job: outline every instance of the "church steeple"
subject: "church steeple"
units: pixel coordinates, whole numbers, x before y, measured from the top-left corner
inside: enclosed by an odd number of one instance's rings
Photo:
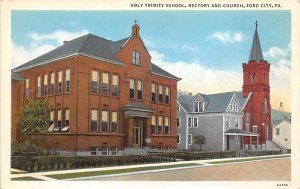
[[[260,43],[258,34],[257,27],[258,25],[256,20],[256,27],[253,39],[251,50],[249,58],[249,62],[252,61],[260,61],[264,60],[263,57],[263,56]]]
[[[132,27],[132,36],[136,36],[139,37],[139,33],[140,29],[139,25],[138,25],[136,20],[135,19],[135,23]]]

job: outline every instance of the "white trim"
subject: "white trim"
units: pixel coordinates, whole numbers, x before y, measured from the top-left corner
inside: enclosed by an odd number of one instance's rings
[[[248,95],[248,96],[242,108],[244,109],[245,108],[247,103],[248,103],[249,100],[252,95],[252,93],[251,91]]]
[[[189,116],[187,114],[186,116],[186,133],[185,140],[186,138],[185,145],[186,146],[185,149],[188,150],[188,120]]]
[[[186,114],[187,112],[183,107],[177,99],[177,103],[180,107],[181,108],[183,109]]]
[[[132,37],[131,35],[121,47],[122,48],[129,42]]]
[[[225,151],[225,114],[223,114],[223,129],[222,127],[223,131],[222,136],[223,137],[222,140],[223,140],[222,151]]]

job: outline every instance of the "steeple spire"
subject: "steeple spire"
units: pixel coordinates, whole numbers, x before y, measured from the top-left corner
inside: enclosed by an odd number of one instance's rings
[[[255,31],[252,44],[251,50],[249,58],[249,62],[254,60],[255,61],[259,61],[264,60],[263,57],[263,56],[260,43],[258,34],[257,27],[258,25],[256,20],[255,26],[256,25]]]

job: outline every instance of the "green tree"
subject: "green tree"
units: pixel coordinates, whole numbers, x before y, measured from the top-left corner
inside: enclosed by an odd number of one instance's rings
[[[47,131],[49,124],[50,119],[49,115],[50,111],[49,103],[47,98],[30,98],[25,101],[25,105],[23,109],[23,115],[19,121],[19,125],[21,130],[21,135],[22,137],[21,142],[26,143],[31,143],[39,147],[43,147],[44,145],[44,136],[39,134]]]
[[[200,150],[201,152],[201,148],[204,143],[205,145],[205,141],[206,139],[204,135],[205,134],[201,134],[194,136],[194,144],[196,144],[200,146]]]

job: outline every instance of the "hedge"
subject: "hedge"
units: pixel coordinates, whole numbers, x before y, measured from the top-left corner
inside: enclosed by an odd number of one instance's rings
[[[152,154],[150,155],[142,155],[120,156],[76,156],[72,157],[52,156],[12,156],[11,160],[11,164],[12,168],[20,169],[25,171],[32,172],[40,171],[57,170],[73,169],[84,168],[101,167],[110,166],[115,166],[135,164],[151,163],[162,162],[166,162],[175,161],[174,155],[166,154]]]

